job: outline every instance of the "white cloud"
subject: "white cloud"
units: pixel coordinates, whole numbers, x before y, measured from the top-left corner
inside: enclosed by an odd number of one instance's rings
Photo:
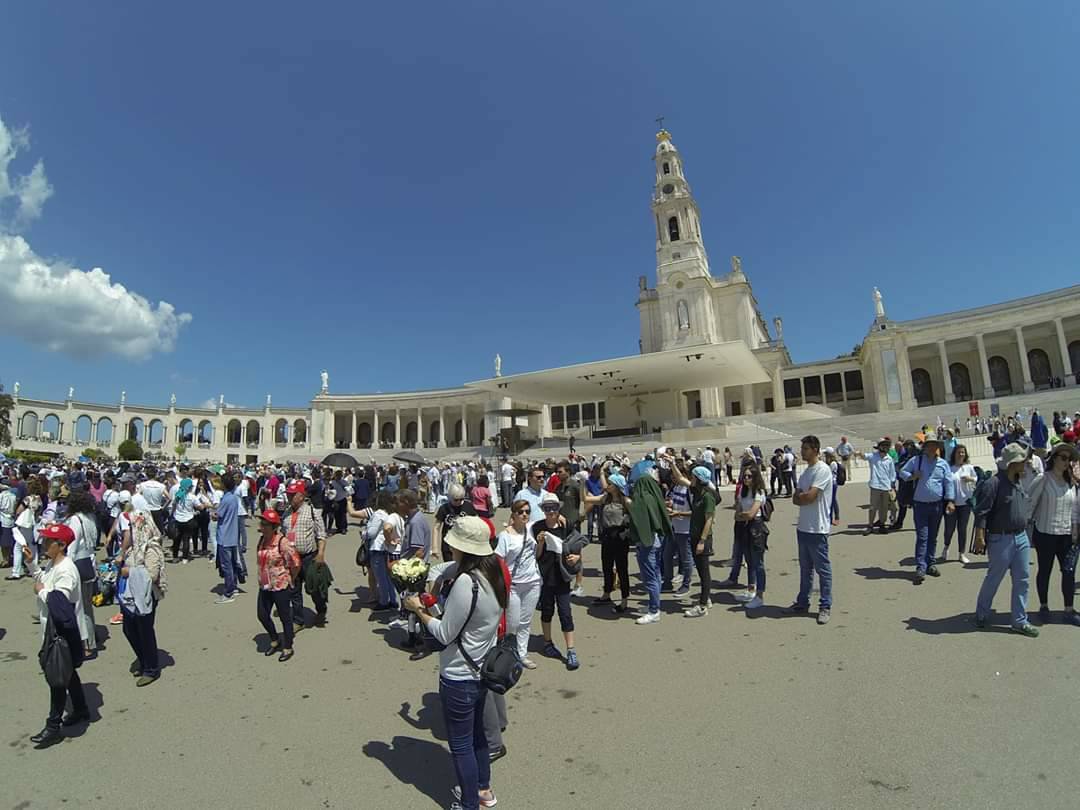
[[[209,398],[201,403],[200,403],[199,407],[205,409],[217,409],[218,405],[218,399],[214,398]],[[234,408],[243,407],[227,401],[224,404],[226,408]]]
[[[47,179],[43,161],[39,160],[28,174],[11,176],[10,167],[21,150],[28,148],[30,143],[28,129],[9,130],[0,118],[0,214],[14,202],[15,213],[7,217],[0,216],[0,223],[6,222],[9,228],[21,228],[41,216],[43,205],[53,195],[53,188]]]
[[[156,352],[173,351],[181,328],[192,320],[189,313],[177,313],[172,305],[161,300],[156,305],[112,279],[98,267],[85,272],[62,261],[45,260],[16,232],[41,215],[45,202],[54,194],[42,161],[38,160],[28,174],[13,174],[11,165],[21,151],[29,147],[28,129],[10,130],[0,118],[0,310],[7,333],[25,336],[36,345],[81,357],[114,354],[131,359],[143,359]]]
[[[99,267],[85,272],[61,262],[51,263],[35,254],[23,237],[0,234],[0,312],[4,313],[5,332],[26,335],[35,345],[81,357],[112,353],[132,359],[143,359],[156,352],[170,352],[175,346],[180,328],[192,320],[189,314],[176,312],[171,304],[160,300],[155,307],[145,298],[112,281]]]

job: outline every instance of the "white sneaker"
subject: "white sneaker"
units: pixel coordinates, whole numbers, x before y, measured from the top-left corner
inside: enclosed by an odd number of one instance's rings
[[[707,607],[699,605],[693,607],[684,611],[684,617],[691,618],[707,616],[709,611]]]
[[[755,595],[753,599],[745,604],[745,610],[751,610],[760,608],[764,606],[763,599],[759,596]]]
[[[960,560],[964,565],[970,564],[971,561],[966,554],[961,554],[960,556]]]
[[[391,628],[407,628],[408,624],[407,619],[401,618],[396,618],[389,622],[388,625]]]
[[[585,589],[580,585],[571,590],[571,595],[575,597],[585,597]]]
[[[658,611],[654,613],[647,613],[636,619],[636,624],[641,625],[645,625],[659,622],[662,614]]]
[[[736,594],[734,597],[736,601],[743,603],[748,603],[756,598],[756,592],[747,591],[742,593]]]

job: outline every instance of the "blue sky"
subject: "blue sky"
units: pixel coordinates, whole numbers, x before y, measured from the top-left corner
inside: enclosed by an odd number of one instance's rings
[[[435,388],[489,376],[498,351],[506,374],[637,352],[636,277],[656,270],[649,202],[656,115],[665,114],[702,211],[704,236],[716,274],[738,253],[766,318],[780,315],[796,362],[835,356],[861,340],[872,317],[871,287],[880,286],[889,315],[900,320],[1075,284],[1080,243],[1079,5],[1068,3],[555,3],[263,3],[105,4],[26,2],[8,5],[0,41],[0,114],[12,142],[0,269],[0,318],[8,335],[0,375],[7,388],[19,379],[24,396],[62,398],[71,384],[81,400],[163,403],[174,390],[183,405],[218,396],[240,405],[307,403],[325,366],[335,393]],[[97,266],[109,274],[70,287],[59,280]],[[13,299],[14,282],[44,286]]]

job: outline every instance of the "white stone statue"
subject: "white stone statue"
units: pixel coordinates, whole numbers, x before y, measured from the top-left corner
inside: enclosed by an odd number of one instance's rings
[[[271,404],[271,395],[267,393],[266,400],[266,408],[270,410]]]
[[[782,319],[778,316],[774,318],[774,324],[776,335],[776,340],[779,342],[783,342],[783,326]]]
[[[67,398],[71,401],[74,397],[74,390],[75,390],[73,386],[69,386],[68,396]]]
[[[875,309],[875,318],[885,318],[885,312],[882,299],[882,295],[876,285],[873,289],[873,297]]]
[[[731,256],[731,263],[732,273],[737,274],[742,274],[741,257],[737,256]]]
[[[320,372],[321,380],[321,393],[328,393],[328,373],[325,369]]]
[[[126,404],[126,391],[122,390],[121,395],[120,401],[120,405],[122,406]]]
[[[501,377],[501,370],[502,362],[501,355],[497,353],[495,357],[495,377]]]
[[[17,398],[19,394],[20,388],[20,383],[16,380],[13,387],[13,395]]]
[[[175,393],[172,393],[170,397],[170,405],[171,407],[175,407],[176,403],[176,397]]]
[[[220,393],[219,398],[219,403],[218,405],[219,409],[223,409],[224,405],[224,395]]]

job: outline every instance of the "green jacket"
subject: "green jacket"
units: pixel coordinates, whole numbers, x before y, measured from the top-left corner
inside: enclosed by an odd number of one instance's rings
[[[313,596],[318,593],[324,598],[328,597],[330,584],[333,582],[332,573],[327,563],[319,564],[312,561],[304,573],[304,581],[305,589],[309,595]]]
[[[642,475],[635,483],[632,493],[632,500],[629,511],[630,517],[631,541],[647,548],[652,547],[655,536],[668,537],[673,534],[663,495],[658,483],[649,475]]]

